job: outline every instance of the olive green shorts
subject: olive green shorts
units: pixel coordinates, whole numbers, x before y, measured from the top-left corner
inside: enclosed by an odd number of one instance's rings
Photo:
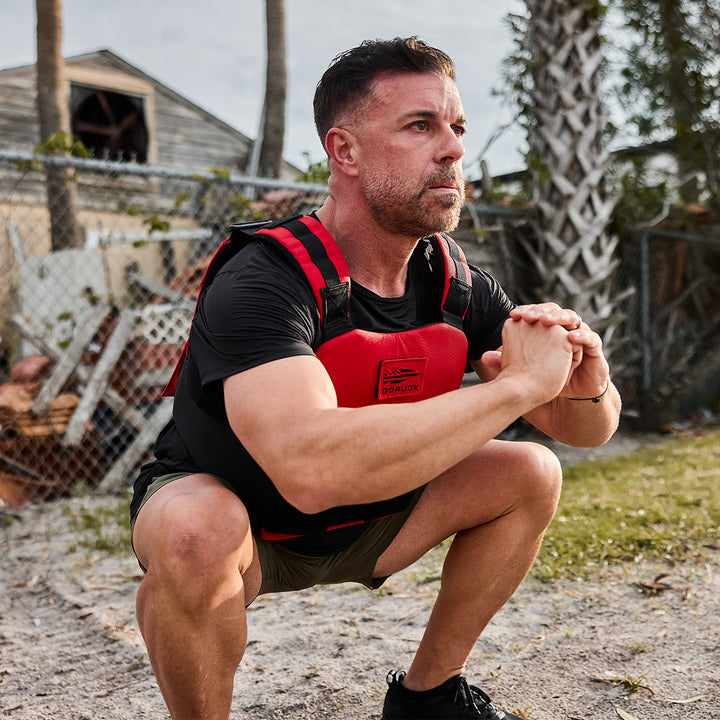
[[[280,542],[264,540],[254,534],[262,575],[260,594],[298,590],[320,584],[337,584],[345,582],[358,582],[371,589],[377,589],[386,581],[386,577],[372,578],[376,562],[397,535],[412,511],[424,490],[424,486],[416,490],[407,508],[397,514],[370,522],[360,537],[345,550],[329,556],[311,556],[298,553],[283,546]],[[148,486],[139,509],[157,490],[173,481],[187,476],[191,473],[174,473],[158,477]],[[217,478],[224,486],[229,487],[222,479]],[[131,521],[131,532],[134,525],[135,517]],[[141,569],[147,570],[140,564]]]

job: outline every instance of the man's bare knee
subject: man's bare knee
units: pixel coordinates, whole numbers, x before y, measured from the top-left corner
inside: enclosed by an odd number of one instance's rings
[[[165,523],[165,535],[161,540],[161,552],[165,553],[171,563],[206,571],[232,557],[237,558],[236,568],[242,563],[244,546],[250,542],[250,523],[244,507],[231,505],[214,512],[212,508],[181,508],[168,514],[173,515]]]
[[[526,486],[524,496],[527,502],[532,505],[540,518],[545,518],[548,524],[554,515],[560,495],[562,480],[562,470],[559,459],[549,448],[537,443],[518,443],[516,450],[516,459],[518,472],[526,479]]]
[[[152,498],[140,512],[134,534],[134,541],[139,557],[155,580],[176,585],[185,595],[189,590],[186,585],[189,581],[195,588],[205,584],[205,592],[214,584],[221,583],[228,573],[242,573],[249,567],[253,556],[253,544],[247,512],[239,500],[223,488],[219,488],[217,493],[202,493],[198,495],[176,493],[164,498]]]
[[[188,616],[201,617],[230,594],[245,593],[241,566],[250,564],[240,561],[245,554],[252,558],[252,541],[248,532],[245,542],[250,544],[249,552],[243,547],[242,532],[238,527],[228,536],[222,536],[222,523],[210,529],[207,523],[196,517],[191,521],[169,526],[164,537],[150,555],[147,574],[138,593],[138,611],[145,600],[153,601],[172,602],[176,610]]]

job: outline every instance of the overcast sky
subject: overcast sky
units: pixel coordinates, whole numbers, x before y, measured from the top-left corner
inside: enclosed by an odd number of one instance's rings
[[[335,55],[365,39],[415,35],[447,52],[457,62],[459,87],[470,126],[466,138],[468,176],[477,177],[475,162],[491,136],[512,118],[512,108],[491,93],[500,86],[501,62],[511,48],[510,32],[504,19],[509,12],[524,12],[523,0],[479,0],[451,5],[431,0],[285,0],[288,82],[285,157],[302,168],[306,166],[305,152],[315,162],[324,156],[312,122],[312,96],[317,80]],[[63,0],[63,55],[69,56],[106,48],[252,138],[256,137],[264,91],[265,40],[264,0],[201,0],[124,0],[112,3],[101,0]],[[35,3],[31,0],[0,0],[0,69],[35,63]],[[493,175],[522,168],[523,134],[516,128],[503,134],[485,155]]]

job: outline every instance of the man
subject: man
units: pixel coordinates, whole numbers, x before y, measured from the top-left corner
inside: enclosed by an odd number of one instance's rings
[[[463,666],[485,626],[513,593],[532,564],[558,500],[562,475],[556,457],[541,445],[492,439],[521,415],[552,437],[573,445],[591,446],[605,443],[616,429],[620,404],[598,336],[572,311],[550,304],[514,307],[493,279],[477,268],[468,268],[461,252],[444,233],[456,227],[464,200],[461,165],[466,124],[450,58],[438,50],[413,38],[364,43],[337,58],[317,85],[314,119],[330,160],[329,197],[317,213],[261,228],[251,239],[226,245],[211,265],[200,298],[175,393],[174,418],[157,439],[156,460],[143,468],[135,487],[133,544],[145,574],[137,595],[138,618],[157,680],[173,718],[228,718],[235,674],[246,645],[245,609],[260,593],[298,589],[320,583],[356,581],[374,588],[448,537],[455,536],[445,561],[441,587],[421,643],[408,672],[391,672],[383,718],[511,718],[465,680]],[[467,361],[485,382],[458,389]]]

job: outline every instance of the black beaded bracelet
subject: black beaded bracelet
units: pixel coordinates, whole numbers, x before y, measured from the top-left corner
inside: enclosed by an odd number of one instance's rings
[[[576,401],[591,401],[594,403],[599,403],[601,398],[607,391],[609,387],[609,378],[603,391],[599,395],[595,397],[581,398],[567,398],[565,399]]]

